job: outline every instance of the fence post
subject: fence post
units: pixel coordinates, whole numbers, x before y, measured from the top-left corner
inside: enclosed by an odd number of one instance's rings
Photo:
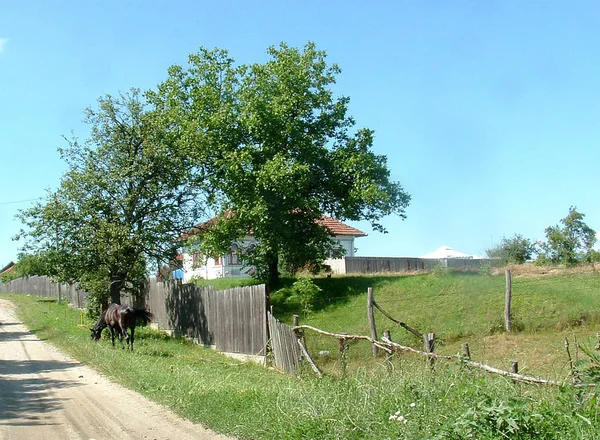
[[[345,338],[342,337],[338,339],[338,346],[339,350],[338,355],[338,359],[340,367],[341,377],[346,377],[347,357],[347,352],[348,346],[347,342]]]
[[[304,331],[302,330],[297,330],[293,333],[298,337],[296,338],[302,342],[305,347],[306,345],[306,344],[304,336]],[[294,328],[299,326],[299,316],[297,315],[293,315],[293,324]]]
[[[392,365],[392,353],[386,352],[386,366],[388,374],[392,373],[393,366]],[[384,330],[384,335],[387,339],[391,341],[391,335],[390,330]]]
[[[375,341],[377,340],[377,334],[375,322],[373,305],[374,299],[373,288],[369,286],[368,290],[367,309],[370,330],[372,339]],[[377,356],[379,353],[378,347],[373,343],[373,356]]]
[[[423,335],[424,347],[424,351],[428,352],[429,353],[433,353],[435,348],[435,333],[425,333]],[[433,357],[429,357],[429,363],[431,368],[433,369],[434,365],[434,359]]]
[[[507,269],[505,273],[506,279],[506,287],[505,310],[505,326],[507,333],[512,331],[510,310],[511,308],[512,282],[511,271]]]
[[[463,356],[464,354],[465,359],[470,360],[471,356],[470,353],[470,349],[468,343],[464,343],[463,345],[462,343]]]

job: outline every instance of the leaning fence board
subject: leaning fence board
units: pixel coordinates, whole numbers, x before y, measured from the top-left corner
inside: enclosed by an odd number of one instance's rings
[[[298,339],[291,327],[288,325],[279,321],[269,312],[268,316],[274,360],[276,368],[289,374],[298,375],[300,370],[301,351],[297,341]]]

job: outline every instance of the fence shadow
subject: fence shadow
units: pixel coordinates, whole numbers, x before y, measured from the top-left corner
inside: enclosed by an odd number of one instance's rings
[[[205,345],[214,345],[214,338],[208,327],[208,321],[205,308],[205,302],[202,297],[202,290],[191,284],[184,284],[180,282],[172,282],[170,285],[170,291],[165,300],[166,309],[169,317],[169,326],[174,332],[176,336],[186,336],[196,340]]]

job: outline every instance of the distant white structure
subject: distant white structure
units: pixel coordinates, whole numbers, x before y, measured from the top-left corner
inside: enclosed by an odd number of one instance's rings
[[[446,259],[451,258],[466,259],[470,259],[477,258],[476,256],[457,251],[448,246],[442,246],[436,250],[419,258],[428,259]]]

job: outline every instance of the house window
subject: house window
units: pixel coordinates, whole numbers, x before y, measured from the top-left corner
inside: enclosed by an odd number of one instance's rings
[[[214,257],[215,265],[216,266],[222,266],[223,264],[223,258],[220,256],[216,257]]]
[[[233,265],[241,265],[240,253],[240,249],[238,245],[237,244],[233,244],[230,253],[230,264]]]

